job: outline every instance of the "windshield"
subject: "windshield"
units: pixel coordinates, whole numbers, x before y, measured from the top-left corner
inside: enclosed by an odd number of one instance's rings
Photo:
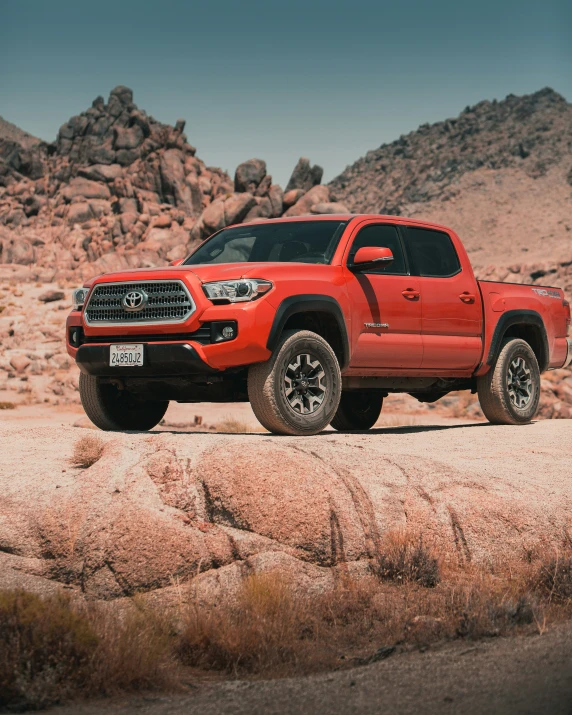
[[[205,242],[185,261],[183,265],[264,262],[296,262],[320,264],[328,264],[332,258],[347,221],[331,220],[318,220],[271,223],[263,223],[224,229]]]

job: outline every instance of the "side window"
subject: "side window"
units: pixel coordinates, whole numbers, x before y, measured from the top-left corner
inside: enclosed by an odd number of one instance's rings
[[[407,270],[404,255],[397,229],[393,226],[389,225],[370,225],[362,229],[354,240],[348,256],[348,264],[352,263],[358,249],[364,247],[385,247],[390,249],[393,253],[394,259],[389,265],[385,264],[374,268],[369,269],[365,272],[369,274],[376,274],[381,273],[395,275],[407,275]]]
[[[406,242],[412,265],[418,275],[426,277],[450,277],[460,272],[461,268],[460,262],[451,238],[446,233],[428,229],[407,227],[406,234]]]

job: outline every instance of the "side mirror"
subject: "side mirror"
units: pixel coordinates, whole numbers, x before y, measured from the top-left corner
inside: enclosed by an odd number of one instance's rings
[[[351,267],[358,270],[373,266],[377,264],[387,264],[393,261],[394,257],[391,249],[384,247],[366,247],[359,248],[355,256]]]
[[[177,266],[182,264],[185,259],[183,258],[175,260],[174,260],[169,263],[169,266]]]

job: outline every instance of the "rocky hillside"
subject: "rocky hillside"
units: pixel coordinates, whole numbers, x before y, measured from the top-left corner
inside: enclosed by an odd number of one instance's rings
[[[32,265],[31,275],[43,280],[71,277],[77,271],[82,277],[118,268],[156,265],[185,256],[193,245],[221,227],[246,220],[312,212],[323,213],[341,209],[329,202],[329,188],[320,185],[322,170],[303,158],[296,165],[286,193],[273,182],[262,159],[250,159],[239,166],[233,179],[220,169],[208,167],[198,157],[184,134],[184,119],[171,126],[158,122],[135,105],[131,89],[120,86],[113,89],[107,102],[98,96],[89,109],[62,125],[55,143],[29,145],[16,135],[0,143],[0,263]]]
[[[335,195],[352,210],[414,216],[453,226],[462,237],[474,263],[481,273],[492,274],[488,264],[507,266],[500,271],[512,274],[510,278],[543,270],[547,273],[556,272],[560,281],[569,273],[562,264],[572,260],[572,106],[550,88],[528,96],[509,96],[502,101],[485,101],[466,109],[457,117],[431,125],[427,124],[391,143],[370,151],[331,182],[330,187]],[[530,271],[519,264],[533,264]],[[519,269],[513,273],[508,270],[511,265]]]
[[[28,149],[43,142],[41,140],[31,135],[10,122],[7,121],[0,116],[0,142],[12,142],[17,143],[23,147]]]

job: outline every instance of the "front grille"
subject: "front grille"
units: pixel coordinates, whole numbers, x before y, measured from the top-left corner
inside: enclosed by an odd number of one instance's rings
[[[194,303],[188,291],[182,282],[178,281],[150,281],[115,283],[105,283],[95,286],[84,312],[87,324],[95,325],[147,324],[159,323],[180,323],[188,319],[195,309]],[[123,305],[123,299],[129,292],[141,290],[147,294],[148,300],[145,308],[137,312],[126,311]]]
[[[196,331],[189,333],[149,334],[132,334],[117,336],[113,335],[83,336],[82,344],[123,344],[138,343],[161,342],[187,341],[189,340],[205,344],[211,343],[211,323],[205,323]]]

